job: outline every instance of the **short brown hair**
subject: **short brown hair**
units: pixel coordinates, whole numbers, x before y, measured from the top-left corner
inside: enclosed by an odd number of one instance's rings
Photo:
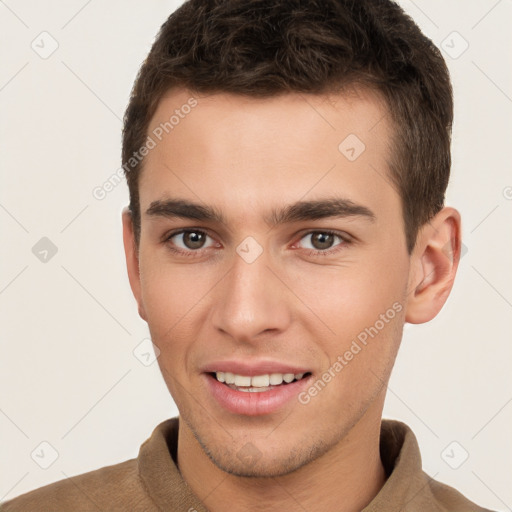
[[[419,228],[442,208],[451,166],[450,146],[453,111],[452,91],[448,70],[439,50],[394,1],[386,0],[189,0],[173,13],[162,26],[151,49],[138,74],[124,118],[122,160],[130,192],[130,206],[137,244],[140,236],[140,212],[138,180],[144,161],[132,159],[145,142],[150,121],[163,94],[173,88],[182,87],[199,94],[221,92],[262,97],[294,92],[319,94],[337,91],[348,85],[361,85],[377,91],[384,97],[394,126],[393,148],[389,174],[401,197],[408,252],[413,249]]]

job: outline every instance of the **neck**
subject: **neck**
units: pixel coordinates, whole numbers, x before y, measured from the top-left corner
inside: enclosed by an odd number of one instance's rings
[[[272,478],[249,478],[234,476],[226,473],[213,464],[185,424],[180,421],[178,448],[179,469],[183,477],[196,496],[203,502],[210,512],[226,512],[234,510],[246,512],[273,511],[285,512],[303,509],[309,512],[332,510],[343,512],[359,512],[372,501],[385,483],[386,475],[380,457],[379,445],[380,435],[380,416],[372,421],[362,418],[335,447],[322,456],[290,474]]]

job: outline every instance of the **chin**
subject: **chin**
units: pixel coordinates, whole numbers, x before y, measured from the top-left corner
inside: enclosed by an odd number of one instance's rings
[[[226,473],[237,477],[254,478],[271,478],[283,476],[294,472],[309,462],[309,461],[292,460],[280,458],[263,456],[257,461],[246,461],[240,460],[234,455],[223,454],[221,457],[214,457],[216,455],[206,452],[210,459],[217,467]]]
[[[196,437],[205,453],[216,466],[226,473],[235,476],[249,478],[273,478],[287,475],[296,471],[318,458],[328,451],[331,446],[318,440],[316,444],[305,445],[301,441],[296,441],[293,447],[287,447],[284,442],[277,451],[275,447],[263,444],[259,446],[250,442],[241,443],[241,447],[237,450],[234,443],[229,449],[208,446]]]

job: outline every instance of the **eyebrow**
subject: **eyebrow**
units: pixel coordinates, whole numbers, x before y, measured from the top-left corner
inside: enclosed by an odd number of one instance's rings
[[[215,209],[209,206],[204,206],[190,201],[179,199],[167,199],[163,200],[157,200],[152,202],[146,211],[146,215],[156,217],[162,217],[171,218],[176,217],[202,221],[215,221],[219,223],[224,223],[224,219],[221,213]]]
[[[329,199],[306,201],[301,201],[287,206],[279,210],[273,210],[266,220],[270,225],[275,225],[299,221],[316,220],[326,218],[363,217],[373,222],[376,218],[374,213],[368,208],[362,205],[358,205],[350,200],[342,198],[329,198]]]
[[[346,198],[329,198],[321,200],[300,201],[279,209],[274,209],[264,219],[266,223],[272,226],[300,221],[315,220],[327,218],[361,217],[373,222],[377,216],[366,206],[357,204]],[[146,215],[151,217],[182,218],[200,221],[207,221],[225,224],[225,219],[220,211],[210,206],[204,205],[181,199],[154,200],[146,211]]]

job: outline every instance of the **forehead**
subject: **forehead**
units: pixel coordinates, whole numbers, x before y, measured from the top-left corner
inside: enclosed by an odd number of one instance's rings
[[[390,153],[391,129],[385,104],[378,95],[369,91],[351,90],[344,93],[325,95],[285,94],[268,98],[253,98],[225,93],[197,96],[186,90],[168,92],[161,100],[149,126],[148,134],[155,144],[145,159],[144,168],[139,183],[142,212],[153,202],[164,196],[184,198],[238,211],[242,218],[244,213],[303,199],[317,199],[335,192],[357,203],[368,201],[385,205],[390,201],[397,202],[397,195],[388,178],[388,161]]]

